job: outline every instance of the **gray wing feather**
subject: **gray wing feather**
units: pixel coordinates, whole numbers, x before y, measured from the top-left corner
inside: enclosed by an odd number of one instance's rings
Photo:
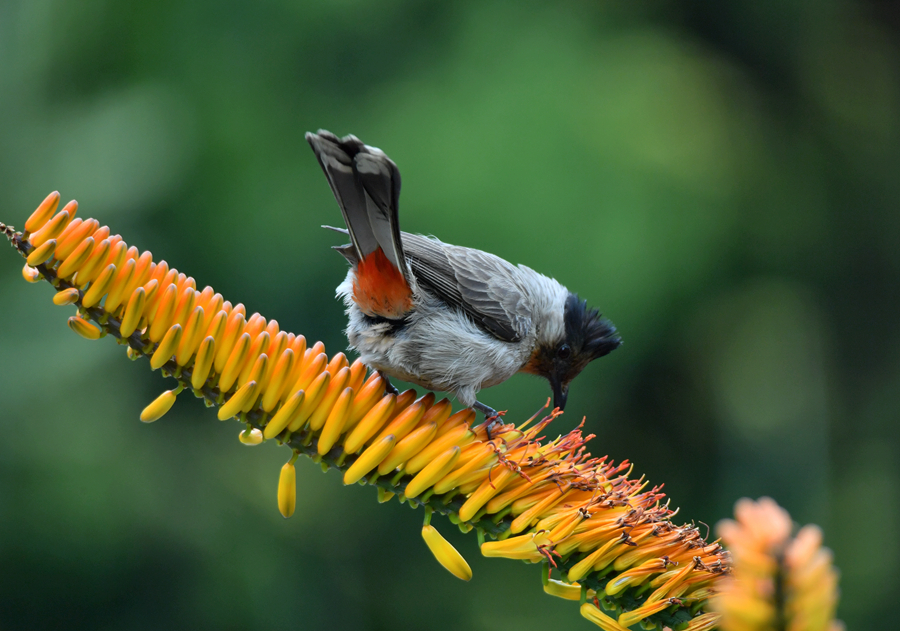
[[[516,281],[518,275],[516,268],[503,259],[478,250],[445,244],[422,236],[402,233],[404,249],[417,282],[449,304],[461,308],[480,326],[499,339],[508,342],[519,341],[526,335],[531,324],[531,314],[523,291]]]

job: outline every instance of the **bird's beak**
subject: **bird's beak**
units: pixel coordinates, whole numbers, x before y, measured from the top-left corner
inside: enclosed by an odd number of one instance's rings
[[[564,410],[566,404],[568,392],[568,383],[563,383],[559,380],[554,378],[551,382],[553,393],[554,407],[559,408],[560,411]]]

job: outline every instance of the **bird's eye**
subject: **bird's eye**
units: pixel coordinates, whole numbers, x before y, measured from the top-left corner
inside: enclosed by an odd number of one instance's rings
[[[571,350],[568,344],[562,344],[558,349],[557,354],[560,359],[568,359],[571,354]]]

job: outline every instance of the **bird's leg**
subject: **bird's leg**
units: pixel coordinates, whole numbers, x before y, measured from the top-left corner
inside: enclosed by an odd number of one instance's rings
[[[472,407],[475,410],[484,414],[486,420],[493,418],[498,416],[497,411],[490,407],[476,400]]]
[[[385,388],[384,389],[386,394],[391,394],[398,395],[400,391],[391,383],[390,378],[386,373],[382,371],[378,371],[379,376],[382,378],[385,384]]]
[[[500,414],[492,408],[476,400],[472,407],[474,409],[484,414],[486,425],[485,429],[488,441],[492,439],[491,434],[491,428],[496,424],[500,422]]]

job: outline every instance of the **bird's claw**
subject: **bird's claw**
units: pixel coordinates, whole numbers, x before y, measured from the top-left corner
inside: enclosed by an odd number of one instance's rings
[[[488,406],[478,401],[476,401],[472,408],[484,414],[485,420],[484,422],[486,435],[488,440],[492,440],[491,432],[491,428],[500,422],[500,419],[505,412],[499,412]]]
[[[385,394],[390,394],[399,395],[400,392],[398,388],[391,383],[390,378],[387,374],[381,371],[378,371],[379,376],[381,377],[385,385],[384,390]]]

